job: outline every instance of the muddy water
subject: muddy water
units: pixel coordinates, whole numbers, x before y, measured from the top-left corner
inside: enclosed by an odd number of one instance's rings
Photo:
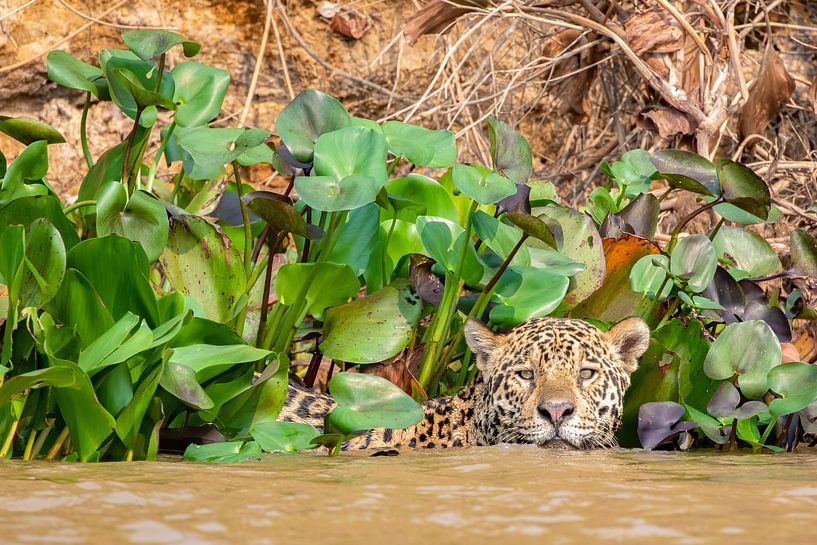
[[[260,462],[231,466],[197,465],[167,459],[157,463],[125,463],[92,465],[0,462],[0,543],[7,545],[44,543],[121,544],[166,544],[383,543],[393,544],[492,543],[597,544],[812,543],[817,529],[817,455],[811,453],[788,455],[748,455],[651,453],[627,451],[576,453],[515,446],[409,453],[394,457],[344,456],[340,459],[300,456],[271,456]]]

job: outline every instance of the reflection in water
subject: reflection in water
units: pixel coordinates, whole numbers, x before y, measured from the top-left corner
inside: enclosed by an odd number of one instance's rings
[[[809,453],[790,455],[751,455],[652,453],[630,451],[568,452],[521,446],[500,446],[449,451],[409,452],[396,457],[343,456],[339,459],[305,456],[270,456],[262,462],[231,466],[194,465],[169,459],[159,463],[115,463],[92,465],[0,462],[0,543],[7,545],[46,543],[217,545],[221,544],[328,543],[498,543],[594,544],[599,543],[699,544],[708,543],[810,543],[817,511],[817,459]]]

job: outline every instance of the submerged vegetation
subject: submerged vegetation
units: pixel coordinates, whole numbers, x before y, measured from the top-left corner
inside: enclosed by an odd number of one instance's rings
[[[803,362],[782,362],[780,342],[791,341],[791,319],[817,319],[815,309],[797,288],[764,293],[762,281],[817,276],[817,241],[805,231],[793,231],[788,269],[765,240],[743,227],[779,218],[764,181],[743,164],[721,157],[713,161],[685,150],[631,151],[601,169],[610,183],[593,191],[580,211],[560,205],[554,185],[532,178],[531,147],[516,130],[492,116],[486,124],[492,165],[458,163],[454,134],[391,120],[382,124],[351,116],[338,101],[317,91],[303,91],[278,116],[274,135],[257,128],[211,128],[230,81],[226,71],[187,60],[167,70],[165,53],[175,46],[194,57],[200,46],[172,32],[143,30],[123,34],[126,50],[103,49],[96,67],[57,50],[48,56],[50,79],[86,95],[84,114],[96,101],[113,101],[134,124],[126,139],[95,159],[88,150],[84,116],[80,136],[88,168],[75,203],[64,206],[47,182],[48,146],[65,141],[55,129],[30,118],[2,118],[0,130],[28,146],[9,165],[0,153],[0,313],[3,317],[0,357],[0,456],[90,461],[156,458],[160,429],[214,424],[229,441],[187,449],[188,459],[229,462],[259,456],[262,451],[297,451],[325,445],[335,452],[348,437],[374,427],[409,427],[423,415],[415,401],[456,391],[474,377],[477,368],[462,336],[465,319],[474,317],[500,329],[542,315],[582,317],[603,328],[631,314],[643,317],[653,329],[653,340],[627,394],[621,445],[651,448],[676,439],[683,448],[716,444],[777,450],[793,445],[817,413],[817,367]],[[339,372],[328,383],[339,407],[327,416],[323,435],[309,425],[277,422],[294,356],[311,360],[301,378],[312,387],[323,359],[344,372],[387,361],[396,366],[404,390],[372,374]],[[655,240],[660,201],[676,190],[700,195],[699,207],[679,222],[664,247]],[[248,166],[267,163],[290,182],[286,192],[256,191],[241,175]],[[683,235],[686,224],[709,209],[721,218],[709,235]],[[170,184],[156,176],[161,159],[179,167]],[[657,179],[667,185],[659,198],[648,191]]]

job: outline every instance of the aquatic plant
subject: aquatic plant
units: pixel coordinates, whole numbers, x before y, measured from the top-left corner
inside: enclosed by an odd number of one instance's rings
[[[324,358],[346,372],[386,361],[403,361],[414,400],[455,391],[477,373],[461,329],[469,316],[505,328],[537,315],[590,318],[602,328],[627,315],[641,315],[654,329],[654,341],[628,392],[621,443],[651,447],[698,428],[701,441],[770,446],[778,418],[787,424],[778,436],[797,435],[797,414],[815,407],[817,376],[806,363],[781,363],[779,340],[790,340],[789,320],[816,316],[800,292],[765,294],[758,283],[771,276],[816,275],[817,243],[803,230],[792,233],[792,273],[763,239],[737,226],[773,221],[776,213],[763,180],[741,164],[678,150],[632,151],[602,169],[611,183],[594,191],[581,211],[560,205],[551,183],[532,179],[531,147],[516,130],[494,117],[486,123],[492,165],[458,163],[455,135],[393,120],[382,124],[350,115],[338,101],[318,91],[303,91],[278,116],[274,135],[257,128],[213,128],[229,83],[228,72],[186,59],[168,70],[165,55],[175,46],[192,58],[199,45],[171,32],[143,30],[123,34],[126,50],[103,49],[97,67],[58,51],[49,54],[48,75],[59,84],[86,93],[80,137],[88,168],[75,203],[64,206],[47,182],[48,146],[65,141],[55,129],[29,118],[2,119],[0,130],[28,146],[10,165],[0,154],[0,311],[4,317],[0,355],[0,457],[57,457],[84,461],[156,458],[160,429],[215,424],[227,442],[189,448],[189,460],[232,462],[259,456],[262,451],[295,451],[325,445],[335,454],[343,441],[372,427],[409,427],[422,416],[417,404],[388,381],[361,373],[338,373],[328,383],[339,407],[327,416],[323,435],[310,426],[275,421],[286,394],[291,357],[309,354],[311,364],[301,374],[310,387]],[[126,139],[95,159],[88,150],[86,116],[96,102],[111,100],[134,124]],[[701,206],[676,226],[666,249],[654,241],[660,201],[674,190],[700,194]],[[268,164],[289,181],[285,192],[256,191],[241,178],[242,167]],[[681,236],[686,223],[710,208],[723,217],[710,235]],[[162,158],[177,170],[170,183],[156,176]],[[648,191],[653,180],[667,180],[668,190],[658,199]],[[158,140],[158,153],[146,160],[147,149]]]

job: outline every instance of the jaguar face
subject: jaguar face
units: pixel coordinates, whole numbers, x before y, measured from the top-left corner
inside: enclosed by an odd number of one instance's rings
[[[570,447],[580,449],[611,446],[615,444],[615,431],[620,427],[624,395],[630,383],[630,376],[649,344],[650,330],[640,318],[627,318],[605,332],[583,321],[574,319],[536,318],[523,323],[504,334],[496,334],[475,320],[469,320],[465,327],[466,341],[477,359],[477,365],[482,375],[485,391],[475,410],[487,443],[524,443],[550,447]]]

